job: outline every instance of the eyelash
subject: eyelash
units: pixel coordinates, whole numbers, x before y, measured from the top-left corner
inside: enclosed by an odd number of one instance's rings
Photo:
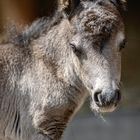
[[[76,47],[77,46],[71,43],[70,44],[70,45],[74,53],[79,57],[81,54],[82,53],[81,50]]]
[[[75,45],[71,43],[70,44],[70,45],[73,51],[76,52],[77,50]]]

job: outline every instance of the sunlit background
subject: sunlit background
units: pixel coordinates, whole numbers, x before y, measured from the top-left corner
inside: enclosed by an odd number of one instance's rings
[[[91,112],[89,106],[89,102],[88,99],[84,106],[79,112],[74,119],[70,124],[64,136],[63,140],[140,140],[140,2],[137,0],[129,0],[129,7],[125,17],[127,44],[125,50],[123,51],[122,72],[122,89],[123,97],[121,105],[117,111],[113,113],[103,115],[103,117]],[[12,24],[17,23],[20,30],[26,25],[31,23],[31,22],[39,17],[46,15],[50,15],[53,11],[56,5],[55,0],[13,0],[0,0],[0,41],[2,42],[6,39],[5,32],[6,26],[12,23]]]

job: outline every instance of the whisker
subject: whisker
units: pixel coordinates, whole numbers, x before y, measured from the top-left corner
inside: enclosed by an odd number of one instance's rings
[[[97,109],[94,113],[95,117],[96,117],[101,120],[103,120],[101,121],[107,125],[109,125],[109,123],[104,117],[102,114],[103,113],[100,113]]]

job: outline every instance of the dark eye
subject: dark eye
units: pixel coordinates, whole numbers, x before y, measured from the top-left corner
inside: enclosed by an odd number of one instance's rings
[[[80,56],[82,52],[81,52],[80,48],[76,48],[78,47],[74,44],[72,43],[70,43],[70,46],[75,54],[79,57]]]
[[[70,42],[70,46],[75,54],[76,50],[77,51],[76,45],[71,43]]]
[[[125,39],[120,43],[119,50],[120,51],[125,48],[126,44],[126,40]]]

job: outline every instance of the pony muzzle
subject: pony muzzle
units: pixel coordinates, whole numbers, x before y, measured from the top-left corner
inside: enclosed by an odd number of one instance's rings
[[[101,112],[111,112],[115,110],[119,103],[121,99],[121,94],[120,90],[116,89],[118,90],[111,91],[109,92],[97,91],[93,94],[91,108],[94,110]]]

